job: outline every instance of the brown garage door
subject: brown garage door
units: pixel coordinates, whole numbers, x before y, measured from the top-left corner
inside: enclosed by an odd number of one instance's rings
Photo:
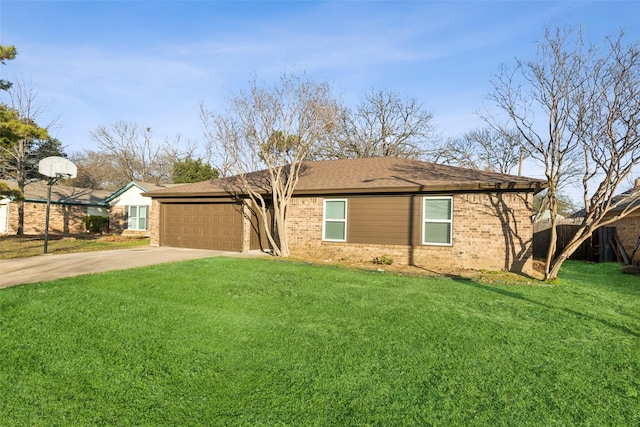
[[[162,203],[161,211],[160,245],[201,249],[207,249],[231,251],[242,251],[242,218],[239,205],[227,203]]]

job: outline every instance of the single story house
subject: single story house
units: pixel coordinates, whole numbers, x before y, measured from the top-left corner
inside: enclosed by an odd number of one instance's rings
[[[49,233],[67,235],[85,233],[84,218],[89,215],[109,216],[109,231],[116,233],[149,236],[149,226],[148,221],[151,204],[151,199],[142,196],[141,193],[172,187],[181,184],[155,184],[133,181],[114,192],[66,186],[58,182],[52,186]],[[24,192],[24,235],[44,234],[48,185],[44,180],[26,184]],[[18,203],[8,198],[0,198],[0,235],[17,233],[18,217]],[[18,188],[14,181],[3,181],[11,188]]]
[[[640,178],[635,180],[634,187],[612,198],[612,204],[619,203],[622,198],[626,198],[631,195],[637,197],[629,213],[624,217],[597,229],[574,253],[571,258],[579,260],[602,262],[614,262],[618,260],[624,260],[616,241],[616,237],[622,245],[627,256],[631,257],[636,247],[640,242]],[[559,224],[558,231],[558,248],[564,248],[569,241],[575,234],[580,225],[584,220],[586,214],[585,210],[581,209],[573,214],[566,220]],[[547,239],[536,239],[536,256],[546,256],[548,245]],[[618,215],[629,206],[629,203],[623,203],[607,213],[603,219],[608,220]],[[640,247],[630,262],[640,263]]]
[[[640,241],[640,209],[637,209],[630,214],[612,224],[616,229],[617,234],[627,254],[630,258],[636,246]],[[640,262],[640,249],[637,249],[633,259],[629,261],[636,264]]]
[[[182,184],[157,184],[135,181],[131,181],[107,197],[104,201],[110,208],[110,214],[109,229],[111,232],[132,235],[149,236],[149,216],[151,205],[151,199],[147,197],[143,197],[141,193],[157,191],[162,189],[174,187]]]
[[[76,234],[85,232],[84,219],[87,215],[108,215],[109,207],[104,205],[104,199],[111,193],[107,191],[73,187],[56,184],[51,187],[51,198],[49,228],[49,232],[53,234]],[[24,189],[24,234],[43,234],[46,226],[46,209],[49,187],[46,180],[27,183]],[[18,203],[8,198],[0,198],[0,235],[17,233],[18,221]],[[13,181],[3,180],[10,188],[17,188],[17,184]]]
[[[344,258],[370,260],[384,255],[399,263],[434,269],[443,267],[518,271],[527,273],[532,271],[532,196],[546,187],[546,181],[516,176],[460,168],[419,161],[387,157],[371,158],[307,162],[303,164],[295,191],[287,209],[287,229],[290,251],[293,256],[318,255],[333,259]],[[237,177],[228,177],[144,193],[153,200],[150,221],[151,245],[242,251],[269,248],[257,212],[251,209],[246,192],[237,185]],[[258,171],[249,175],[256,187],[264,185],[267,171]],[[262,194],[269,195],[265,186]]]
[[[625,250],[626,254],[630,257],[640,240],[640,178],[635,180],[634,187],[626,191],[618,197],[625,197],[631,194],[637,194],[638,198],[632,206],[632,211],[623,218],[616,221],[608,226],[616,228],[616,233]],[[609,214],[609,216],[619,214],[617,213],[626,208],[629,204],[623,204]],[[640,249],[638,249],[634,257],[635,258],[629,262],[636,263],[640,262]]]

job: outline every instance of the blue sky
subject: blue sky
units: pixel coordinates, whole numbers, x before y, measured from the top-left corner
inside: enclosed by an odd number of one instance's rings
[[[475,113],[486,107],[485,95],[491,90],[489,79],[502,63],[512,66],[514,58],[532,59],[545,24],[582,25],[594,42],[625,28],[629,39],[640,39],[640,2],[469,1],[231,1],[0,1],[0,44],[17,46],[19,56],[0,68],[2,79],[30,81],[39,88],[39,100],[49,108],[40,124],[59,118],[52,135],[60,139],[68,152],[97,148],[88,133],[99,126],[125,119],[150,128],[158,138],[181,136],[198,144],[204,141],[198,110],[201,102],[211,109],[223,109],[226,97],[244,88],[253,75],[267,82],[275,81],[282,72],[304,72],[319,81],[328,81],[345,104],[352,105],[369,89],[386,89],[419,99],[434,115],[434,124],[443,137],[458,135],[481,124]]]

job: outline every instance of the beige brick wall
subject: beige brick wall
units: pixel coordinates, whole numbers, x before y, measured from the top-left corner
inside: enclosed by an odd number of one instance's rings
[[[148,208],[148,217],[147,230],[133,230],[127,229],[127,220],[128,206],[121,205],[119,206],[113,206],[110,211],[109,228],[109,232],[120,234],[127,236],[151,236],[151,231],[152,221],[153,205]]]
[[[149,213],[148,224],[150,240],[150,246],[159,246],[160,244],[159,234],[160,228],[160,217],[161,219],[160,211],[161,206],[157,199],[153,199],[152,202]]]
[[[113,233],[122,233],[126,228],[126,206],[113,206],[110,211],[109,226],[109,231]]]
[[[637,242],[640,235],[640,211],[636,211],[610,225],[617,227],[616,232],[628,255],[630,257]],[[639,262],[640,260],[640,248],[634,257],[634,261]]]
[[[288,209],[288,234],[292,255],[312,254],[333,259],[347,258],[360,261],[370,261],[383,255],[390,256],[396,263],[416,265],[423,268],[436,270],[458,268],[471,269],[506,270],[528,273],[532,273],[532,245],[533,227],[530,219],[531,211],[532,193],[475,193],[473,194],[458,194],[454,196],[453,240],[452,246],[436,246],[420,245],[412,247],[403,245],[386,245],[356,244],[322,241],[322,223],[323,199],[319,197],[311,198],[296,198]]]
[[[86,206],[75,206],[52,204],[50,205],[49,234],[60,234],[64,235],[85,233],[84,220],[86,213]],[[31,235],[44,234],[46,221],[46,203],[34,203],[26,202],[24,205],[24,234]],[[18,223],[18,203],[12,203],[10,209],[10,219],[9,234],[16,234]]]

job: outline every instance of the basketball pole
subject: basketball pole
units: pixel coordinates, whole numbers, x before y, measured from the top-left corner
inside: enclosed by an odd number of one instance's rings
[[[44,241],[44,254],[47,254],[48,248],[48,233],[49,225],[50,211],[51,195],[52,187],[58,180],[58,178],[50,177],[47,179],[48,183],[48,192],[46,210],[45,226]]]
[[[47,177],[48,186],[48,190],[46,210],[45,224],[44,241],[44,254],[47,254],[48,250],[48,236],[50,213],[51,195],[52,187],[57,181],[66,176],[63,174],[57,174],[57,177]]]
[[[47,254],[48,250],[48,237],[52,186],[61,178],[75,178],[77,175],[77,167],[70,161],[64,157],[56,156],[50,156],[40,160],[38,163],[38,173],[47,177],[48,189],[45,224],[44,241],[44,253]]]

